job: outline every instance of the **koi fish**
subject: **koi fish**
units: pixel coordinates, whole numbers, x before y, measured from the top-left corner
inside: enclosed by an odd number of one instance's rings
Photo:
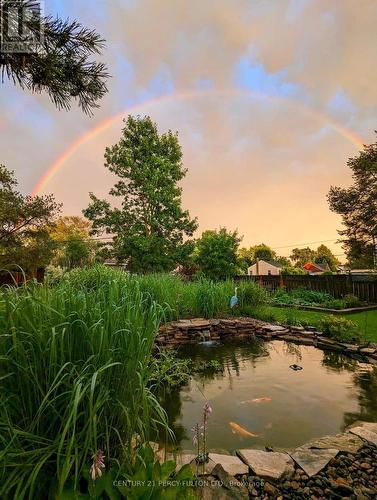
[[[261,398],[256,398],[251,401],[254,403],[268,402],[272,401],[272,398],[271,397],[259,397]]]
[[[229,422],[229,426],[231,427],[233,433],[237,433],[236,432],[242,436],[243,437],[258,437],[258,435],[250,432],[245,429],[236,423],[234,422]]]
[[[258,398],[255,398],[251,400],[246,400],[241,402],[241,404],[248,404],[255,403],[268,402],[272,401],[272,398],[268,397],[262,397]]]

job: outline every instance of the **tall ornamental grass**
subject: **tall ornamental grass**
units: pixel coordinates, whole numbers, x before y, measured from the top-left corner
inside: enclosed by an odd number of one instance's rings
[[[238,288],[239,306],[236,312],[230,311],[229,302],[235,287],[233,282],[214,283],[207,280],[185,283],[179,277],[167,274],[135,276],[101,266],[70,271],[56,281],[42,285],[30,284],[17,289],[11,288],[0,291],[0,498],[39,498],[60,496],[66,487],[77,490],[81,478],[89,471],[91,457],[101,450],[106,458],[106,467],[119,463],[132,469],[132,441],[136,434],[145,442],[155,429],[167,428],[166,415],[153,394],[152,349],[160,322],[178,318],[198,316],[211,317],[242,313],[243,309],[266,302],[266,293],[255,283],[241,283]]]
[[[73,482],[76,488],[84,469],[89,470],[91,457],[99,449],[103,450],[107,463],[130,460],[131,453],[131,440],[136,433],[145,441],[152,426],[166,425],[165,415],[149,388],[151,351],[162,314],[161,307],[142,294],[136,283],[120,274],[101,269],[96,269],[74,274],[54,287],[31,285],[18,290],[9,290],[1,294],[0,313],[1,328],[0,345],[0,498],[44,498],[50,489],[51,495],[60,494],[67,482]]]

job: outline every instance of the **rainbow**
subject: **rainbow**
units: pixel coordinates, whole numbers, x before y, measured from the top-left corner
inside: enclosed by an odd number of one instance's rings
[[[55,175],[63,168],[65,163],[77,152],[79,148],[89,141],[93,140],[119,120],[128,115],[135,112],[142,112],[144,108],[172,101],[184,101],[213,96],[222,98],[237,97],[241,97],[256,98],[262,100],[266,100],[290,106],[294,109],[324,123],[328,124],[331,128],[360,149],[363,147],[364,142],[362,138],[352,130],[347,128],[331,117],[317,111],[300,102],[288,98],[246,90],[197,90],[187,92],[175,93],[152,98],[137,104],[132,105],[121,112],[106,118],[100,123],[82,135],[65,149],[61,156],[52,164],[40,178],[32,191],[32,195],[37,195],[42,193]]]

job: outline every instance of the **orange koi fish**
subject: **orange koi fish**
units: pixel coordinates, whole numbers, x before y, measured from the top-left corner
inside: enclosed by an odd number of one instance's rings
[[[248,404],[255,403],[268,402],[272,401],[272,398],[268,397],[262,397],[258,398],[255,398],[251,400],[246,400],[241,402],[241,404]]]
[[[236,423],[234,422],[229,422],[229,426],[231,427],[233,433],[237,433],[241,435],[243,437],[258,437],[258,435],[250,432],[245,429]]]

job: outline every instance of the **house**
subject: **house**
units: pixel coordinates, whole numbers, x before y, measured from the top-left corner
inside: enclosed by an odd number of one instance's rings
[[[308,262],[302,267],[311,275],[320,275],[331,270],[327,262],[323,263],[318,263]]]
[[[261,259],[257,259],[257,261],[248,268],[248,275],[258,276],[269,275],[280,275],[282,267],[282,265],[275,261],[266,261]]]

